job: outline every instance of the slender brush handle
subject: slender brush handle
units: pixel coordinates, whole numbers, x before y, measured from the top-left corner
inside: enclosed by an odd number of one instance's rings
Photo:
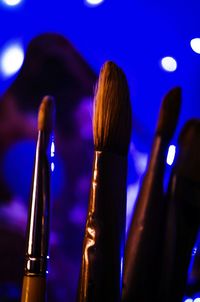
[[[160,136],[156,136],[155,138],[145,176],[139,192],[133,217],[131,223],[126,243],[123,280],[122,302],[128,302],[137,301],[141,302],[152,301],[156,299],[157,286],[159,282],[161,258],[160,247],[162,244],[162,231],[163,203],[163,180],[165,167],[166,149],[167,151],[166,143]]]
[[[127,159],[107,152],[97,152],[95,154],[92,185],[85,234],[84,242],[83,246],[82,263],[79,288],[77,298],[77,302],[119,302],[121,294],[121,262],[124,245],[125,226],[126,204],[126,181]]]
[[[24,276],[23,283],[22,293],[21,302],[45,302],[46,300],[46,280],[44,277],[36,276]]]

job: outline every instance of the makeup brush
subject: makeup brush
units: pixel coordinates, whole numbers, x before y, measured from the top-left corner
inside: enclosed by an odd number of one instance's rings
[[[28,222],[27,223],[27,232],[26,251],[23,284],[21,302],[43,302],[45,301],[47,265],[48,260],[49,226],[50,189],[50,166],[49,157],[53,126],[54,116],[54,102],[52,97],[46,95],[43,99],[39,109],[38,120],[38,135],[34,167],[32,187],[30,202]]]
[[[152,148],[147,167],[141,186],[137,199],[136,204],[128,234],[125,250],[125,258],[123,280],[122,302],[126,302],[141,301],[139,302],[155,301],[156,292],[159,279],[160,261],[161,255],[160,250],[162,242],[162,237],[163,201],[163,181],[166,162],[166,156],[169,143],[174,133],[179,115],[181,99],[181,91],[178,87],[173,89],[165,96],[161,106],[156,130]]]
[[[126,78],[122,70],[112,62],[106,62],[103,66],[101,70],[95,97],[95,106],[93,122],[94,141],[95,149],[92,180],[84,242],[83,244],[82,263],[77,301],[82,302],[98,302],[103,301],[116,302],[120,302],[121,286],[121,267],[124,245],[126,206],[126,188],[127,166],[127,155],[129,146],[131,131],[131,108],[128,85]]]
[[[168,199],[169,207],[167,219],[168,219],[168,227],[167,229],[165,249],[167,252],[164,259],[165,263],[165,269],[163,272],[163,283],[161,289],[163,301],[181,302],[185,293],[190,260],[192,255],[192,251],[198,235],[200,224],[200,120],[190,120],[184,126],[179,137],[178,153],[174,168],[171,174],[171,177],[168,189]]]

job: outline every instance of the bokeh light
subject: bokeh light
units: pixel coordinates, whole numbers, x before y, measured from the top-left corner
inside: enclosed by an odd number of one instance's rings
[[[200,54],[200,38],[195,38],[190,41],[190,45],[192,49],[195,53]]]
[[[51,157],[54,157],[55,155],[55,145],[54,141],[52,141],[51,146]]]
[[[176,150],[176,146],[172,145],[170,145],[168,151],[167,158],[166,162],[167,160],[167,164],[171,166],[173,163],[175,156]]]
[[[103,0],[85,0],[85,3],[89,6],[96,6],[101,4],[105,1]]]
[[[161,63],[162,68],[166,71],[169,72],[174,72],[177,68],[177,64],[176,60],[172,57],[169,56],[167,57],[162,58]]]
[[[9,6],[14,6],[18,5],[23,1],[21,0],[2,0],[4,4],[8,5]]]
[[[24,57],[24,51],[22,45],[19,43],[13,43],[8,45],[2,50],[2,51],[0,55],[0,73],[1,73],[3,77],[8,77],[15,74],[21,67],[23,63]]]
[[[55,165],[53,161],[51,164],[51,171],[53,172],[55,169]]]

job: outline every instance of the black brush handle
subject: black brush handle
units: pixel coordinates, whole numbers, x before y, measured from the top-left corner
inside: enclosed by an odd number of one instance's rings
[[[128,302],[139,301],[141,302],[156,301],[157,294],[160,275],[162,240],[163,199],[163,181],[167,148],[167,143],[160,136],[156,136],[155,138],[147,168],[138,196],[130,227],[128,234],[125,251],[125,258],[123,280],[123,289],[122,302]]]

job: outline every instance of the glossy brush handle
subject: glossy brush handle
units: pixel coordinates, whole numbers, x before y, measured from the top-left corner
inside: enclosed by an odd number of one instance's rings
[[[21,302],[45,302],[46,300],[46,280],[44,277],[36,276],[24,276],[23,283],[22,293]]]
[[[121,294],[121,262],[124,246],[125,225],[126,207],[126,181],[127,159],[104,151],[96,151],[95,156],[93,170],[93,175],[89,205],[82,256],[82,263],[77,302],[119,302]]]

